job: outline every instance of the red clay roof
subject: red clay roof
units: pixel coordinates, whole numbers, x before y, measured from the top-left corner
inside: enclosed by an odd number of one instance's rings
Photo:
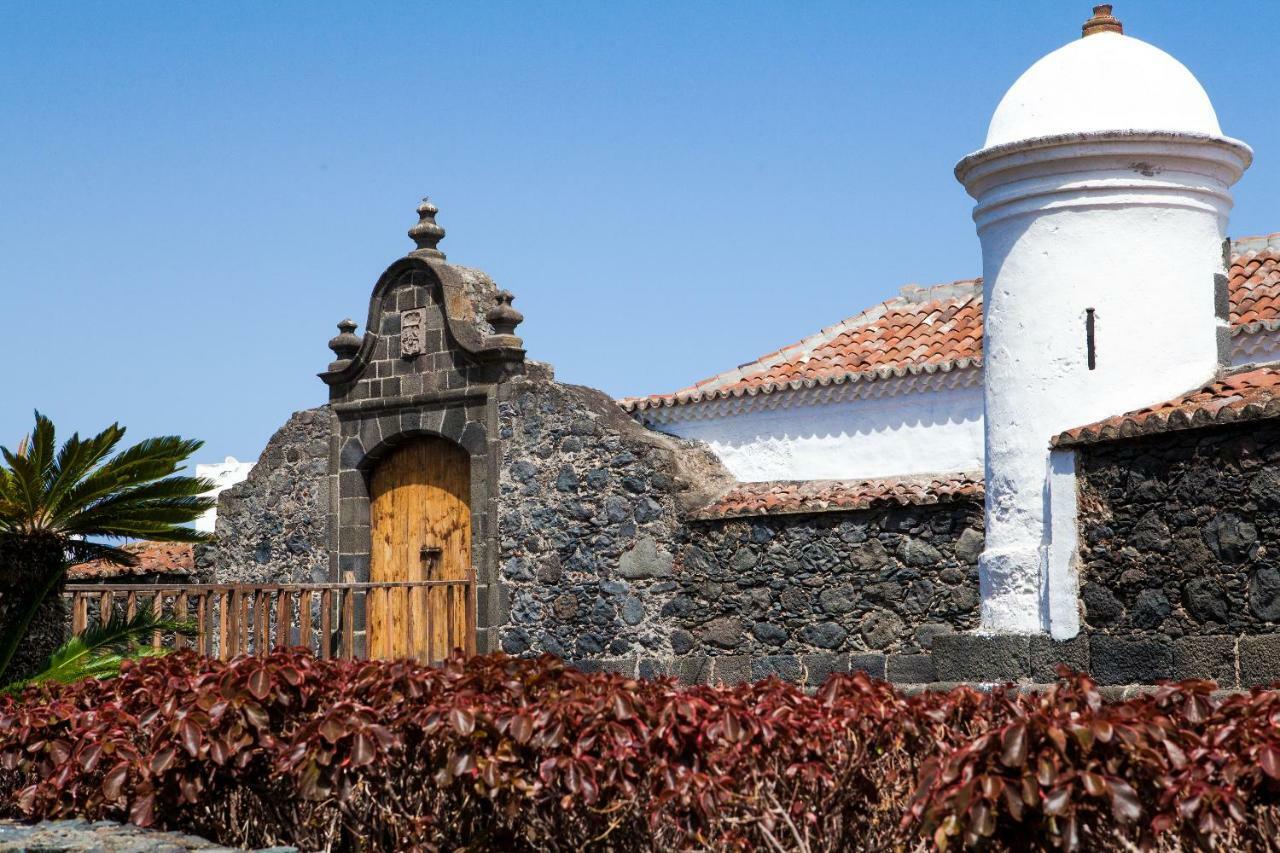
[[[705,520],[747,516],[813,513],[831,511],[864,509],[886,505],[914,505],[933,504],[952,499],[980,499],[984,496],[981,472],[918,476],[876,480],[825,480],[740,483],[712,503],[692,514],[692,518]]]
[[[177,543],[144,541],[125,545],[123,549],[133,554],[138,560],[137,566],[127,566],[96,560],[71,566],[68,572],[68,581],[90,582],[115,577],[132,577],[157,574],[189,575],[194,572],[194,546],[188,543]]]
[[[1066,431],[1055,438],[1053,444],[1061,448],[1142,435],[1280,416],[1280,368],[1259,368],[1226,376],[1201,389],[1180,396],[1165,402]]]
[[[799,342],[671,394],[662,394],[619,401],[625,410],[632,412],[725,398],[940,371],[980,365],[982,356],[982,301],[981,278],[928,288],[907,286],[902,294]],[[1280,234],[1239,240],[1229,268],[1230,317],[1237,333],[1280,328]]]
[[[1231,261],[1229,280],[1231,299],[1230,319],[1233,326],[1243,326],[1249,331],[1256,331],[1261,328],[1277,328],[1280,317],[1280,251],[1268,248],[1261,251],[1248,251],[1234,256]]]

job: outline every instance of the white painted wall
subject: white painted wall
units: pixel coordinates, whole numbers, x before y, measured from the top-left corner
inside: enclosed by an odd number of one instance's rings
[[[1054,639],[1065,640],[1076,636],[1080,629],[1080,608],[1078,566],[1078,491],[1076,473],[1076,453],[1072,450],[1055,450],[1050,453],[1048,506],[1050,538],[1042,547],[1045,585],[1042,615],[1045,625]]]
[[[965,387],[921,390],[892,396],[858,398],[832,403],[749,411],[712,418],[655,424],[654,428],[674,435],[706,442],[734,476],[743,481],[877,478],[911,474],[977,471],[983,467],[983,393],[980,385]]]
[[[195,476],[213,480],[215,488],[204,494],[214,498],[227,488],[246,480],[255,462],[241,462],[229,455],[222,463],[196,464]],[[208,510],[197,520],[194,526],[197,530],[210,533],[214,531],[216,523],[216,507]]]

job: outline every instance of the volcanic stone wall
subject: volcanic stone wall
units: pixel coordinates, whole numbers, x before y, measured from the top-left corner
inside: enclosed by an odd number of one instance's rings
[[[609,397],[596,390],[554,382],[546,366],[531,365],[528,374],[503,384],[499,406],[499,433],[503,446],[499,474],[500,647],[511,654],[547,652],[569,659],[629,659],[670,656],[671,621],[664,614],[676,590],[675,555],[681,538],[683,514],[729,484],[729,476],[706,448],[648,430],[625,415]]]
[[[935,681],[930,653],[935,637],[976,627],[979,613],[977,559],[983,547],[981,501],[963,500],[944,504],[692,522],[687,527],[677,575],[678,591],[664,609],[676,622],[670,641],[684,674],[712,665],[715,679],[775,676],[817,684],[831,672],[857,669],[905,683]]]
[[[330,449],[331,415],[327,406],[297,412],[272,436],[245,481],[223,491],[219,497],[215,542],[195,548],[196,573],[200,580],[227,583],[307,583],[328,581],[329,560],[327,551],[329,499],[328,466]]]
[[[1079,454],[1081,595],[1093,673],[1106,683],[1147,682],[1170,677],[1208,677],[1225,686],[1260,684],[1280,678],[1280,457],[1280,426],[1272,420],[1245,424],[1194,429],[1080,447]]]
[[[973,628],[978,622],[977,558],[982,546],[980,501],[964,500],[937,505],[690,521],[690,515],[733,482],[706,447],[648,430],[629,418],[603,392],[555,382],[548,367],[530,362],[525,373],[500,383],[495,394],[498,438],[496,543],[477,542],[477,551],[496,549],[497,578],[482,588],[480,633],[495,640],[487,646],[518,655],[550,652],[588,668],[646,676],[671,673],[687,681],[737,681],[771,675],[818,684],[828,673],[858,669],[906,683],[935,680],[929,651],[936,637]],[[332,542],[328,465],[333,419],[327,407],[297,413],[272,439],[247,481],[222,493],[215,544],[198,548],[197,569],[221,582],[322,581],[329,579],[328,543]]]

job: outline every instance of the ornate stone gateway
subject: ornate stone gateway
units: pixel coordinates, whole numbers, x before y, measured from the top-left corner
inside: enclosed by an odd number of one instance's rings
[[[470,457],[462,447],[440,437],[421,437],[400,445],[378,464],[371,478],[370,501],[372,541],[370,578],[374,582],[467,580],[471,572]],[[466,599],[470,586],[443,585],[394,589],[369,601],[369,647],[384,656],[439,660],[450,652],[450,638],[465,638],[465,649],[474,651],[475,633]]]
[[[436,207],[425,200],[418,210],[420,220],[409,232],[418,247],[385,271],[372,291],[365,334],[356,336],[356,323],[344,320],[330,346],[337,358],[320,377],[330,388],[331,439],[328,472],[329,581],[383,584],[352,616],[368,656],[443,659],[463,637],[466,652],[488,651],[496,646],[493,629],[502,615],[493,591],[497,579],[496,482],[501,446],[498,436],[498,405],[503,383],[524,372],[524,349],[514,330],[523,317],[510,305],[512,298],[481,273],[446,263],[437,245],[445,231],[434,221]]]

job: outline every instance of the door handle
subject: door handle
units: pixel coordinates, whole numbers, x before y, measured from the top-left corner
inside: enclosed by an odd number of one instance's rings
[[[438,569],[443,548],[431,546],[421,546],[419,556],[425,568],[428,580],[435,580],[430,576]]]

